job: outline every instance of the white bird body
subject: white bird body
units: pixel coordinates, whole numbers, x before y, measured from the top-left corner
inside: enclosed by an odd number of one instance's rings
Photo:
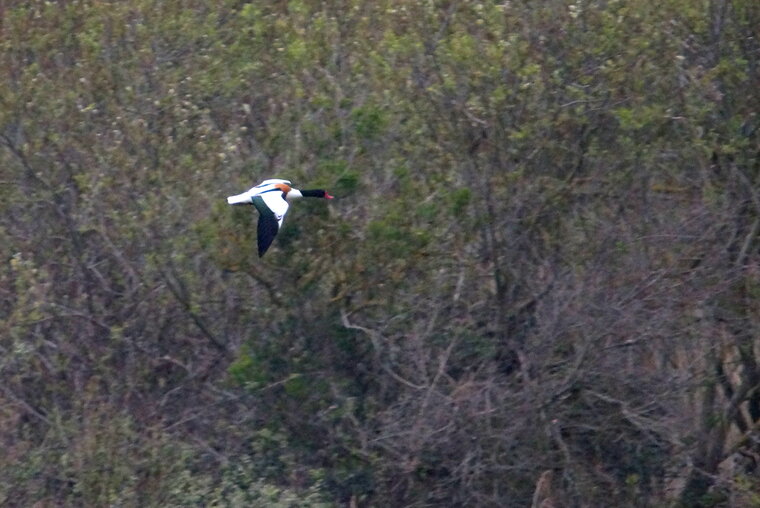
[[[291,182],[287,180],[277,179],[269,179],[243,193],[233,196],[227,198],[228,203],[232,205],[239,204],[253,204],[253,197],[260,196],[270,211],[274,214],[279,226],[281,226],[285,215],[289,207],[288,199],[282,199],[284,193],[286,197],[294,190],[290,186]]]

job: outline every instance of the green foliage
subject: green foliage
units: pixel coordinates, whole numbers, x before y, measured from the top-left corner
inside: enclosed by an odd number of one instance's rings
[[[472,198],[470,188],[462,188],[456,189],[452,191],[450,200],[451,204],[451,211],[453,215],[457,216],[461,214],[466,208],[469,205]]]
[[[756,469],[723,472],[716,449],[756,457],[757,385],[758,145],[757,2],[627,1],[448,2],[225,2],[139,0],[132,2],[7,2],[0,17],[0,436],[0,504],[87,506],[495,506],[531,504],[538,478],[553,470],[555,505],[757,504]],[[256,257],[256,213],[226,204],[224,197],[272,176],[288,178],[305,188],[325,187],[338,200],[303,200],[293,206],[269,254]],[[665,485],[674,474],[685,487],[670,500]]]
[[[387,120],[384,113],[380,108],[367,105],[359,108],[354,109],[351,113],[351,117],[353,121],[356,132],[361,139],[373,139],[379,136],[386,126]]]
[[[359,187],[360,183],[360,175],[354,172],[347,172],[343,174],[336,180],[335,185],[336,193],[341,196],[346,196],[355,193]]]

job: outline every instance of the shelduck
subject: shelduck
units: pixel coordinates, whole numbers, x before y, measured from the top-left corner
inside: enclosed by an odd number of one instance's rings
[[[259,213],[259,217],[257,230],[258,248],[259,257],[263,256],[272,243],[282,224],[289,207],[289,201],[302,197],[314,197],[330,199],[334,198],[323,189],[300,190],[293,188],[290,181],[281,179],[267,179],[258,185],[241,194],[227,197],[227,202],[231,205],[254,205]]]

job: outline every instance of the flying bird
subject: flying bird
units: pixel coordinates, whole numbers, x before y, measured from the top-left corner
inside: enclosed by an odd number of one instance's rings
[[[290,181],[281,179],[269,179],[243,193],[228,197],[227,202],[231,205],[254,205],[259,213],[257,232],[259,258],[263,256],[272,243],[281,226],[289,207],[289,201],[302,197],[314,197],[330,199],[334,198],[323,189],[300,190],[293,188]]]

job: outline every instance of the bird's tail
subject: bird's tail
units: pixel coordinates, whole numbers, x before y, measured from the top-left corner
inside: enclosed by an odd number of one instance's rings
[[[251,204],[251,196],[247,193],[227,197],[227,201],[229,205],[244,204]]]

